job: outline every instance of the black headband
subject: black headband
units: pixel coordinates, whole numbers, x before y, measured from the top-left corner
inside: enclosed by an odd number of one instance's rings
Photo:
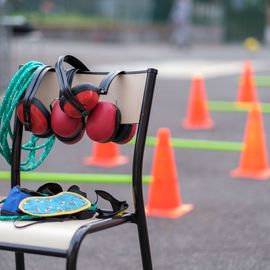
[[[64,96],[71,104],[74,107],[83,115],[81,116],[85,116],[88,114],[87,113],[81,103],[76,99],[71,91],[71,86],[70,79],[67,78],[67,76],[66,72],[64,68],[64,62],[68,63],[69,64],[75,69],[73,74],[70,76],[73,78],[75,72],[78,71],[89,71],[89,70],[86,65],[83,64],[80,60],[75,57],[71,55],[66,55],[58,58],[58,60],[55,65],[55,68],[60,90],[60,96]]]
[[[116,77],[120,74],[125,74],[125,71],[112,71],[105,75],[105,76],[100,83],[98,87],[98,90],[100,94],[106,95],[108,92],[110,86],[115,77]],[[73,68],[70,69],[66,71],[67,80],[70,86],[72,85],[72,81],[74,77],[74,75],[80,70]]]
[[[80,60],[75,57],[71,55],[66,55],[58,58],[58,60],[55,65],[56,72],[58,81],[60,86],[60,90],[62,89],[64,90],[70,88],[69,84],[68,83],[66,72],[64,68],[64,62],[68,63],[69,64],[76,69],[77,69],[81,71],[89,71],[88,67],[81,62]]]
[[[86,116],[88,113],[82,105],[74,96],[71,90],[71,86],[73,78],[76,72],[85,71],[90,71],[80,60],[75,57],[71,55],[60,56],[56,63],[55,68],[60,89],[60,97],[63,96],[70,102],[72,106],[80,112],[82,116]],[[117,75],[126,73],[123,71],[114,71],[107,74],[102,80],[99,85],[98,89],[100,94],[106,95],[113,80]],[[73,68],[65,72],[64,66],[64,62],[70,64]]]
[[[115,77],[116,77],[120,74],[124,74],[126,72],[121,70],[122,71],[113,71],[107,74],[102,80],[99,85],[99,87],[98,87],[101,94],[106,95],[108,92],[110,86]]]
[[[38,67],[32,80],[28,87],[28,90],[25,95],[23,99],[23,114],[25,130],[30,131],[31,129],[31,103],[38,89],[43,78],[48,71],[54,69],[50,66],[47,65],[45,66]]]

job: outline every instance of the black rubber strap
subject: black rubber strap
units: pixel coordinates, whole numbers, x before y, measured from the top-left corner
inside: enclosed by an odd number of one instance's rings
[[[63,191],[62,186],[57,183],[46,183],[44,184],[38,188],[37,192],[41,193],[42,194],[46,194],[50,196],[55,195]]]
[[[103,219],[106,218],[111,218],[116,216],[128,208],[128,205],[126,201],[120,201],[113,197],[112,195],[105,191],[101,190],[95,190],[96,194],[105,200],[109,201],[112,207],[112,210],[106,210],[98,208],[96,210],[98,214],[96,217],[97,218]]]
[[[100,94],[106,95],[108,92],[110,86],[115,77],[116,77],[120,74],[124,74],[126,72],[122,70],[120,71],[113,71],[107,74],[101,82],[100,81],[99,88]]]
[[[65,69],[64,68],[64,62],[68,63],[69,64],[73,67],[78,70],[85,71],[89,71],[88,67],[81,62],[80,60],[75,57],[71,55],[67,55],[63,56],[59,56],[58,60],[55,65],[56,72],[58,81],[60,86],[60,90],[63,89],[67,88],[69,87]]]
[[[60,101],[60,105],[61,107],[63,96],[65,100],[69,101],[69,103],[81,113],[84,113],[84,107],[80,104],[82,103],[78,102],[73,93],[71,90],[65,91],[61,91],[61,88],[60,90],[59,97]],[[66,71],[66,75],[69,88],[70,89],[72,88],[72,84],[74,76],[78,70],[79,69],[73,68],[71,68]]]
[[[73,68],[71,68],[67,70],[66,73],[68,84],[71,88],[72,86],[72,84],[74,76],[78,70],[79,69]]]
[[[87,193],[80,190],[79,186],[75,185],[73,185],[69,187],[67,191],[75,193],[80,195],[86,198],[87,198]]]
[[[63,95],[65,99],[69,101],[70,104],[80,112],[82,116],[86,116],[88,114],[84,107],[81,104],[75,97],[72,91],[71,90],[69,91],[64,91],[61,93],[60,94],[60,99],[62,94],[62,97]],[[66,73],[68,84],[70,90],[72,88],[72,84],[74,76],[75,75],[78,70],[79,72],[79,70],[75,68],[72,68],[68,70],[67,69]]]
[[[88,114],[87,113],[81,103],[76,99],[71,91],[71,85],[68,80],[66,72],[64,68],[64,62],[68,63],[69,64],[73,67],[74,67],[76,71],[89,71],[89,70],[80,60],[75,57],[71,55],[66,55],[58,58],[58,60],[55,65],[55,69],[60,90],[60,96],[64,96],[71,104],[71,105],[79,111],[82,115],[82,116],[86,116]]]
[[[76,219],[83,220],[91,218],[95,215],[96,211],[92,210],[85,210],[74,214],[73,215]]]

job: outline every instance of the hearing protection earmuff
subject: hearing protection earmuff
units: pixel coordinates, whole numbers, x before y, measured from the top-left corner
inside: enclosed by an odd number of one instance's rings
[[[112,82],[115,77],[124,72],[118,71],[108,73],[98,86],[88,83],[83,83],[71,88],[74,74],[78,71],[88,70],[86,66],[75,57],[68,55],[59,58],[57,66],[58,70],[56,73],[60,87],[60,95],[59,100],[56,100],[51,108],[51,114],[47,109],[35,96],[35,95],[44,75],[53,67],[47,66],[38,68],[32,80],[24,97],[18,106],[17,113],[19,119],[24,125],[26,130],[28,130],[40,137],[47,137],[54,133],[57,138],[64,143],[69,144],[73,144],[79,141],[84,135],[85,129],[89,138],[95,141],[103,143],[111,141],[121,144],[130,141],[136,132],[136,124],[121,124],[121,113],[116,103],[104,101],[98,102],[99,95],[106,95]],[[63,68],[63,61],[71,64],[74,67],[66,71]],[[87,123],[85,125],[85,117],[88,113]],[[64,106],[61,106],[61,99],[63,100]],[[84,97],[91,97],[89,100]],[[63,109],[67,108],[68,113]]]
[[[24,126],[26,131],[30,131],[37,136],[44,138],[49,137],[53,133],[51,128],[50,119],[51,118],[50,113],[42,102],[34,96],[36,93],[44,75],[50,70],[54,69],[49,66],[42,66],[37,69],[33,78],[23,98],[19,103],[17,109],[17,115],[20,121]]]
[[[69,144],[74,144],[80,141],[82,138],[85,132],[85,121],[83,117],[77,118],[73,118],[68,115],[61,109],[59,100],[56,100],[53,106],[51,106],[51,126],[57,138],[64,143]],[[71,85],[75,73],[76,73],[77,69],[73,68],[70,69],[66,71],[66,76],[68,84]]]
[[[134,136],[136,132],[137,126],[137,124],[133,124],[135,123],[131,124],[120,124],[118,129],[115,135],[112,140],[114,142],[120,144],[124,144],[129,142]]]
[[[49,66],[43,66],[38,68],[31,82],[25,95],[18,105],[17,111],[17,115],[19,119],[25,127],[26,130],[31,132],[37,136],[44,138],[48,137],[54,133],[58,139],[64,143],[69,144],[73,144],[77,142],[82,138],[85,131],[84,128],[85,126],[84,119],[75,119],[70,117],[63,112],[62,111],[59,106],[55,105],[54,106],[51,114],[47,109],[41,101],[35,97],[35,95],[45,74],[50,70],[53,70],[53,68]],[[72,75],[75,71],[71,69],[68,73],[68,81],[72,80]],[[59,101],[54,102],[59,104]]]
[[[121,124],[121,115],[120,111],[115,104],[108,102],[98,102],[100,95],[108,93],[109,86],[115,77],[124,71],[118,71],[107,74],[98,87],[95,85],[88,82],[86,83],[81,83],[75,86],[72,86],[72,81],[74,74],[78,71],[89,71],[89,69],[76,57],[69,55],[59,57],[55,67],[60,89],[60,94],[59,98],[60,102],[55,104],[56,108],[52,108],[53,120],[55,120],[58,116],[61,119],[66,117],[59,111],[58,105],[69,117],[80,119],[88,115],[86,130],[88,137],[99,142],[106,142],[113,141],[119,143],[126,143],[133,137],[136,131],[136,124]],[[58,136],[62,136],[56,129],[63,129],[61,120],[57,120],[57,124],[52,123],[54,131]],[[74,67],[66,72],[64,68],[64,61]],[[66,129],[63,133],[67,133]]]
[[[60,56],[55,66],[58,81],[60,90],[60,97],[59,95],[60,105],[61,109],[69,116],[75,118],[79,118],[87,116],[90,111],[95,107],[98,101],[100,93],[98,88],[90,83],[81,83],[73,87],[68,83],[67,74],[64,68],[64,61],[79,71],[90,71],[80,60],[75,57],[71,55]]]
[[[130,141],[134,135],[136,131],[136,124],[121,124],[121,113],[117,105],[110,102],[100,101],[90,112],[87,119],[86,126],[86,132],[89,138],[93,140],[101,143],[105,143],[111,141],[121,144]],[[98,87],[97,87],[102,94],[107,94],[109,89],[110,85],[115,77],[119,75],[124,73],[124,71],[115,71],[107,74],[101,82]]]
[[[59,100],[56,100],[53,107],[52,106],[51,119],[51,126],[54,133],[57,138],[64,143],[69,144],[73,144],[79,141],[83,137],[85,130],[85,126],[84,119],[82,118],[73,118],[69,116],[62,111],[60,107]]]

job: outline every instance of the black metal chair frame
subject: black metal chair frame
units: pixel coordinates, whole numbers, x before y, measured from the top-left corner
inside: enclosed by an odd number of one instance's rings
[[[126,74],[135,73],[135,74],[146,73],[146,79],[141,110],[133,156],[132,173],[132,182],[134,209],[136,210],[132,213],[128,213],[121,217],[99,220],[88,225],[80,227],[74,234],[69,246],[68,250],[61,250],[49,248],[39,248],[27,245],[3,243],[0,238],[0,249],[15,252],[15,256],[16,270],[25,270],[24,253],[35,254],[66,258],[66,270],[76,270],[77,257],[81,243],[86,235],[92,233],[113,227],[127,222],[137,224],[143,270],[152,270],[152,264],[150,247],[146,219],[145,214],[142,185],[142,170],[144,151],[147,132],[153,96],[155,85],[157,70],[151,68],[146,70],[131,72],[126,72]],[[14,124],[14,136],[12,153],[13,157],[11,168],[11,186],[20,185],[20,172],[21,150],[23,127],[16,117],[15,119]]]

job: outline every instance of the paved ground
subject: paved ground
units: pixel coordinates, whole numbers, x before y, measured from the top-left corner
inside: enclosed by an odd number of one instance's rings
[[[194,204],[194,210],[186,216],[175,220],[155,218],[148,218],[148,223],[154,269],[159,270],[169,269],[174,270],[265,270],[270,269],[270,195],[270,181],[237,180],[230,178],[230,171],[238,165],[239,153],[232,153],[175,149],[176,161],[179,174],[179,182],[184,202]],[[181,128],[180,122],[184,118],[191,76],[195,72],[205,72],[208,100],[236,100],[237,78],[241,70],[241,64],[247,58],[252,58],[257,74],[269,74],[269,48],[264,48],[257,54],[250,54],[239,46],[194,46],[188,50],[180,50],[164,44],[106,44],[71,42],[60,42],[56,40],[40,40],[37,36],[30,41],[24,38],[18,39],[12,44],[12,71],[16,70],[17,65],[32,59],[44,61],[53,64],[59,55],[70,53],[83,59],[94,70],[119,66],[132,68],[144,66],[161,68],[154,98],[153,107],[148,134],[155,137],[158,127],[169,127],[173,137],[241,141],[246,117],[245,113],[211,113],[216,126],[210,131],[187,131]],[[141,269],[140,255],[136,231],[134,225],[126,225],[88,237],[83,243],[78,263],[78,269],[94,269],[98,270],[117,269]],[[76,146],[67,147],[58,142],[50,157],[38,170],[43,171],[130,173],[131,166],[129,165],[110,170],[82,166],[80,160],[91,152],[91,144],[86,138]],[[47,257],[26,255],[27,269],[64,269],[64,260]],[[91,190],[98,186],[111,192],[118,197],[131,201],[131,188],[127,185],[80,185],[84,188]],[[0,251],[0,269],[13,269],[13,254]],[[143,174],[150,174],[153,148],[146,147]],[[270,102],[269,88],[259,88],[258,94],[261,101]],[[266,135],[269,140],[270,125],[269,115],[264,115]],[[133,148],[129,145],[121,148],[122,154],[131,155]],[[8,183],[0,182],[1,194],[8,192]],[[38,183],[25,183],[25,187],[38,187]],[[2,159],[0,169],[9,169]],[[146,198],[148,187],[144,186]]]

